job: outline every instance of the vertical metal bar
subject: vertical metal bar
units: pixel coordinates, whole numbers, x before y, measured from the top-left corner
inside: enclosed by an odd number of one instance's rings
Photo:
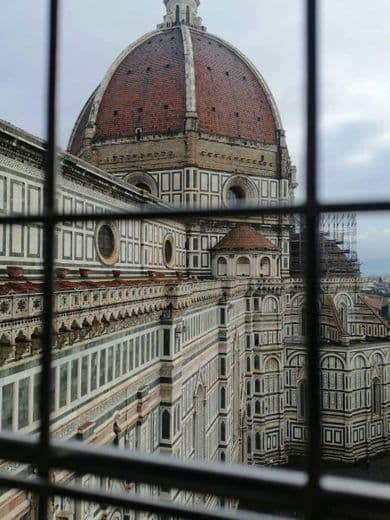
[[[52,328],[54,312],[54,257],[55,227],[56,197],[57,151],[57,110],[58,36],[59,0],[49,0],[49,46],[48,69],[47,106],[47,133],[46,170],[44,198],[44,212],[47,219],[44,225],[43,234],[44,284],[44,295],[42,325],[43,329],[42,344],[40,402],[40,459],[38,467],[38,474],[43,478],[48,479],[50,467],[49,457],[50,441],[50,412],[51,394]],[[47,493],[41,492],[39,498],[39,520],[47,519],[48,499]]]
[[[319,210],[317,196],[317,91],[317,0],[306,0],[307,46],[307,149],[306,220],[306,271],[307,323],[307,338],[309,421],[308,467],[309,475],[308,492],[306,496],[305,518],[319,520],[321,513],[317,510],[320,471],[321,425],[319,376],[319,310],[318,306],[320,269],[319,248]]]

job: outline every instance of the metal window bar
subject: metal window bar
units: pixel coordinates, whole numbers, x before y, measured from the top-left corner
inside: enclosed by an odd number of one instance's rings
[[[39,440],[8,434],[0,434],[0,458],[29,464],[37,468],[37,475],[24,476],[0,475],[0,485],[32,492],[39,496],[39,519],[47,519],[48,498],[56,495],[164,515],[186,518],[212,519],[231,518],[270,518],[259,512],[275,506],[298,507],[307,519],[337,516],[348,513],[348,517],[365,519],[375,513],[388,516],[390,512],[390,486],[321,474],[320,453],[320,418],[318,366],[319,343],[318,336],[319,317],[316,303],[319,285],[318,225],[320,213],[350,211],[390,211],[390,201],[319,204],[317,196],[317,19],[318,0],[306,0],[307,74],[307,172],[306,201],[303,205],[260,208],[186,210],[182,209],[166,210],[148,209],[144,211],[111,214],[110,218],[120,220],[147,216],[151,218],[191,216],[196,217],[218,215],[251,214],[264,215],[301,214],[307,219],[306,255],[307,261],[306,280],[308,324],[307,344],[308,348],[309,422],[310,435],[307,471],[203,464],[159,456],[123,452],[110,448],[60,442],[50,439],[50,382],[52,321],[53,317],[54,261],[53,249],[56,224],[63,221],[97,221],[101,215],[59,215],[55,206],[56,173],[58,162],[56,132],[58,34],[60,0],[50,0],[49,35],[47,121],[47,159],[44,215],[30,217],[0,216],[0,224],[24,224],[38,221],[44,228],[44,299],[43,322],[44,327],[40,397],[41,426]],[[207,510],[201,507],[188,507],[161,500],[157,501],[132,495],[116,495],[74,487],[54,485],[50,480],[50,469],[62,469],[126,480],[135,480],[153,485],[161,485],[224,497],[231,497],[251,504],[252,513],[244,512],[228,513],[223,509]]]

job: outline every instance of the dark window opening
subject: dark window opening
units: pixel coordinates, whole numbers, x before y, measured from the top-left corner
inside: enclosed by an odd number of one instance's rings
[[[170,356],[170,330],[168,329],[164,329],[163,346],[163,355],[166,356]]]
[[[229,188],[227,193],[227,197],[229,205],[233,207],[238,205],[241,201],[245,200],[245,193],[242,188],[237,186],[232,186],[234,187]]]
[[[137,183],[135,186],[139,189],[144,191],[150,194],[151,194],[151,190],[149,186],[144,183]]]
[[[173,259],[173,245],[170,239],[168,239],[165,241],[164,248],[164,255],[165,263],[169,265],[172,263]]]
[[[170,440],[170,414],[168,410],[164,410],[162,414],[162,438],[166,440]]]
[[[106,224],[101,226],[98,233],[98,246],[100,254],[105,258],[110,258],[114,254],[115,248],[115,239],[113,231],[109,225]]]

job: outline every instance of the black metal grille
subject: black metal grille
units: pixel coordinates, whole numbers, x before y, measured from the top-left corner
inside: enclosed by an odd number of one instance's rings
[[[36,475],[22,476],[0,475],[0,485],[32,492],[39,496],[39,519],[47,518],[48,498],[56,495],[163,515],[185,518],[268,518],[258,513],[241,512],[229,513],[222,509],[209,511],[199,507],[187,507],[162,500],[156,501],[130,494],[116,495],[74,487],[61,486],[50,482],[50,472],[53,468],[142,482],[153,485],[190,490],[195,492],[235,498],[258,512],[271,509],[302,510],[305,518],[318,520],[322,517],[351,518],[371,518],[377,513],[387,518],[390,513],[390,486],[327,476],[321,473],[320,454],[320,436],[319,341],[318,337],[319,321],[317,301],[319,286],[318,224],[321,213],[348,211],[390,211],[390,201],[371,202],[357,202],[345,204],[320,204],[317,195],[317,16],[318,0],[306,0],[307,42],[307,170],[306,203],[297,206],[261,208],[191,210],[191,218],[214,215],[251,214],[265,215],[300,214],[306,219],[306,268],[309,422],[308,470],[300,472],[276,469],[211,465],[93,446],[59,442],[50,439],[50,378],[53,310],[55,226],[61,221],[98,220],[100,215],[58,215],[55,203],[57,163],[56,113],[57,97],[57,59],[58,29],[60,0],[50,0],[50,43],[48,64],[47,129],[48,136],[44,214],[39,217],[1,216],[0,223],[9,224],[42,223],[44,230],[44,279],[43,342],[40,412],[40,436],[37,440],[3,433],[0,437],[0,458],[33,465],[37,470]],[[188,215],[188,211],[181,209],[171,211],[146,209],[141,216],[156,217],[179,217]],[[116,220],[141,217],[139,212],[112,214]]]

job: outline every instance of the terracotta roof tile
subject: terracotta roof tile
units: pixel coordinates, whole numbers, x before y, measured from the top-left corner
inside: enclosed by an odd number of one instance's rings
[[[95,141],[101,142],[119,138],[135,138],[137,127],[147,134],[181,133],[185,130],[186,110],[186,83],[185,54],[181,29],[176,27],[165,31],[152,34],[147,40],[132,48],[120,61],[106,85],[100,103],[97,97],[98,88],[88,101],[76,123],[69,147],[72,153],[79,155],[86,130],[96,111]],[[268,92],[247,62],[228,44],[208,34],[190,29],[193,47],[196,102],[199,130],[207,133],[258,142],[276,144],[277,125]],[[91,109],[95,101],[98,105]]]
[[[263,235],[253,227],[248,225],[244,225],[235,228],[228,233],[214,248],[214,250],[236,249],[253,250],[279,250],[276,246]]]

